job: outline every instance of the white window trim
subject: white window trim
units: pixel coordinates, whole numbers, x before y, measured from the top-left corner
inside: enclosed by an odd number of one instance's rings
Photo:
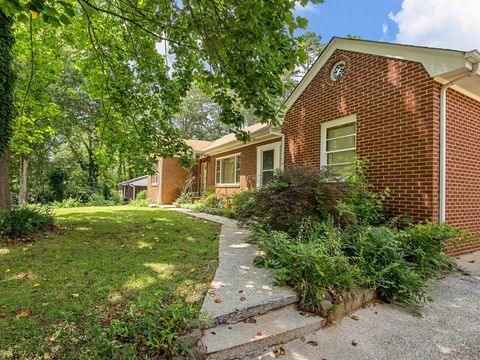
[[[323,168],[328,168],[328,163],[326,145],[326,141],[327,129],[334,127],[351,123],[357,123],[356,115],[351,115],[344,117],[326,122],[321,124],[321,146],[320,163]],[[352,150],[356,150],[357,146],[357,136],[355,136],[355,148],[340,150],[343,151]],[[355,135],[357,135],[357,126],[355,129]]]
[[[262,183],[262,152],[274,149],[274,170],[277,170],[281,168],[281,141],[278,142],[272,143],[260,146],[257,147],[257,177],[256,175],[257,181],[257,188],[260,188]]]
[[[158,172],[156,168],[157,173],[156,171],[155,175],[152,175],[151,178],[151,184],[152,186],[157,185],[158,185]],[[154,177],[156,177],[156,181],[154,183],[153,179],[154,181]]]
[[[221,182],[217,183],[217,166],[218,160],[235,157],[236,158],[237,156],[240,157],[241,153],[235,153],[237,154],[233,154],[225,156],[215,158],[215,182],[216,186],[233,186],[240,185],[240,180],[239,182],[229,183],[223,183]],[[236,170],[237,162],[235,158],[235,160],[235,175],[236,173],[237,168]]]

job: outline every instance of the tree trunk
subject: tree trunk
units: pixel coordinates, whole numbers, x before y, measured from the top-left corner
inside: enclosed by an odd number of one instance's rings
[[[19,186],[18,205],[26,204],[27,202],[28,180],[28,176],[29,164],[31,156],[29,155],[22,155],[20,159],[20,163]]]
[[[14,119],[13,92],[15,78],[12,66],[13,61],[12,50],[14,39],[12,28],[12,19],[6,16],[4,12],[0,8],[0,210],[8,210],[11,206],[9,179],[9,146],[11,138],[13,117]]]
[[[10,209],[11,205],[10,191],[9,180],[9,154],[8,147],[5,147],[4,151],[0,156],[0,210],[6,210]]]

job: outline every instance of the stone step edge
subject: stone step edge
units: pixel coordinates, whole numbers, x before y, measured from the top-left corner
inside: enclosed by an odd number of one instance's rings
[[[211,323],[209,323],[206,329],[214,327],[218,325],[225,324],[234,324],[247,319],[264,314],[272,310],[278,309],[289,305],[298,304],[299,300],[298,294],[293,295],[277,299],[267,302],[261,303],[251,306],[233,311],[228,313],[217,316],[211,318]]]
[[[286,343],[307,335],[324,327],[327,326],[327,319],[317,315],[311,315],[315,321],[308,324],[285,330],[284,331],[261,338],[254,341],[250,341],[222,350],[209,353],[203,344],[201,339],[204,334],[202,330],[202,335],[191,348],[195,354],[195,359],[230,360],[243,358],[261,352],[270,347]],[[283,307],[284,308],[292,307],[292,305],[288,305]],[[225,326],[229,324],[220,324],[219,326]],[[295,307],[295,311],[302,312]],[[273,309],[275,310],[279,310],[283,308]],[[205,332],[210,330],[204,329]]]

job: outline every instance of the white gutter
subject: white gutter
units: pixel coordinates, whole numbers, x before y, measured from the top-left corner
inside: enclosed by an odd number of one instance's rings
[[[285,149],[285,134],[282,133],[280,128],[280,130],[278,131],[274,131],[276,130],[271,131],[271,134],[276,135],[281,137],[280,156],[280,170],[284,170]]]
[[[478,59],[477,62],[473,64],[472,69],[468,72],[443,85],[440,90],[440,107],[439,144],[440,158],[439,165],[440,169],[439,186],[439,223],[444,223],[446,219],[446,141],[447,143],[446,134],[446,125],[447,117],[446,119],[447,90],[462,80],[473,75],[478,71],[479,66]]]

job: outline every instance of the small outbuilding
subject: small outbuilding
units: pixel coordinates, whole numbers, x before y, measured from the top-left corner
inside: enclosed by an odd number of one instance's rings
[[[147,185],[148,175],[143,176],[132,179],[119,183],[119,187],[120,195],[124,203],[127,203],[135,199],[137,194],[142,191],[147,191]]]

